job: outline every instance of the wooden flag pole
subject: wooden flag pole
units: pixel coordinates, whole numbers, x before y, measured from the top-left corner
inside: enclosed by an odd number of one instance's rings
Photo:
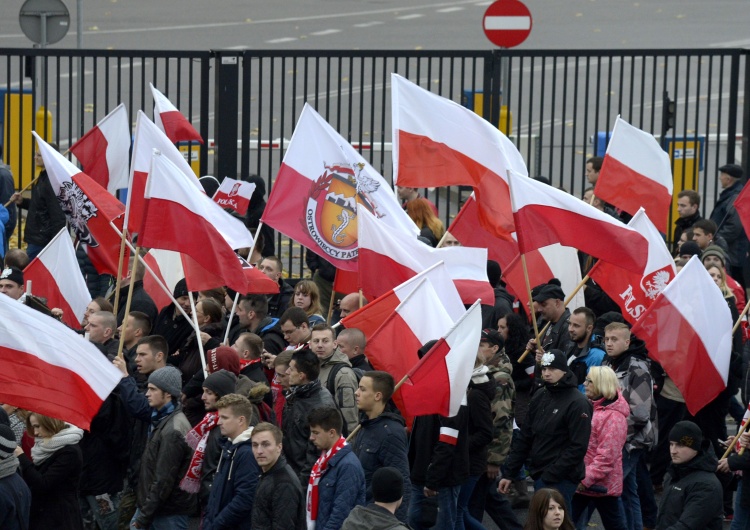
[[[124,265],[124,257],[126,245],[127,233],[127,228],[125,225],[120,236],[121,238],[120,250],[118,262],[118,268],[114,294],[114,304],[113,312],[116,317],[118,313],[119,295],[121,285],[123,265]]]
[[[229,334],[231,329],[231,325],[236,309],[240,294],[236,291],[233,303],[230,313],[226,331],[225,330],[225,335],[223,340],[223,344],[229,346],[228,341]]]
[[[345,442],[350,443],[361,428],[362,424],[360,422],[351,433],[347,437]],[[409,374],[406,374],[395,386],[393,392],[394,394],[406,381],[409,377]]]
[[[748,301],[748,302],[745,306],[737,321],[734,325],[732,330],[732,334],[734,334],[738,329],[741,324],[743,317],[748,314],[748,310],[750,309],[750,301]]]
[[[190,302],[192,315],[192,322],[195,330],[197,345],[198,343],[199,352],[204,378],[205,379],[208,375],[207,371],[206,360],[202,341],[200,331],[200,327],[197,319],[197,315],[193,293],[188,288],[188,294]]]
[[[140,247],[136,245],[135,250],[135,255],[131,272],[131,280],[129,285],[128,294],[125,307],[125,311],[123,321],[123,327],[127,324],[127,320],[129,315],[134,287],[134,276],[135,270],[138,264]],[[121,332],[119,343],[117,356],[122,359],[125,338],[125,334]]]
[[[327,315],[326,322],[329,323],[332,317],[333,310],[335,299],[335,291],[332,285],[331,293]],[[334,283],[335,285],[335,281],[334,279]]]
[[[27,185],[16,193],[22,194],[22,193],[26,191],[38,181],[41,175],[41,172],[40,175],[36,177]],[[8,200],[3,206],[7,208],[12,202],[15,202],[12,200]]]
[[[447,237],[448,233],[449,233],[447,229],[446,229],[443,235],[438,243],[435,248],[441,248],[444,242]]]

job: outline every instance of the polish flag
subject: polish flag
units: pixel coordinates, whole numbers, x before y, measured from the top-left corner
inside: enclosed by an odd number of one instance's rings
[[[130,183],[128,193],[128,210],[126,222],[131,233],[136,233],[140,227],[144,206],[143,198],[146,182],[151,165],[151,159],[154,149],[158,151],[180,169],[197,193],[204,193],[202,186],[183,156],[170,139],[139,109],[137,116],[130,170]]]
[[[532,287],[548,282],[553,278],[559,279],[566,297],[576,289],[582,280],[580,265],[576,248],[554,244],[530,252],[525,255],[530,284]],[[503,271],[503,278],[509,289],[519,300],[525,308],[529,307],[528,289],[526,285],[522,261],[519,253]],[[567,305],[572,308],[577,308],[585,305],[584,291],[580,289]]]
[[[673,190],[673,178],[669,156],[662,148],[653,136],[629,124],[618,116],[606,152],[594,191],[595,196],[633,215],[642,207],[660,233],[667,233],[667,225]]]
[[[574,247],[601,260],[613,263],[632,272],[641,273],[645,270],[648,257],[648,240],[636,231],[605,213],[568,194],[553,187],[528,178],[512,175],[511,195],[520,251],[524,253],[556,243]]]
[[[87,174],[96,182],[113,194],[119,189],[128,187],[128,168],[130,152],[131,138],[130,127],[127,113],[124,103],[122,103],[100,121],[69,149],[76,157],[82,165]]]
[[[111,223],[121,230],[124,216],[124,207],[121,202],[99,185],[43,140],[34,132],[53,190],[79,243],[84,245],[88,256],[99,274],[117,275],[121,240],[119,234],[112,228]]]
[[[459,104],[425,90],[395,73],[391,74],[392,88],[393,151],[394,183],[404,187],[435,187],[457,185],[466,185],[474,188],[479,208],[479,220],[484,229],[498,237],[508,239],[514,228],[506,173],[511,169],[518,175],[528,175],[524,160],[513,143],[497,128],[470,110]]]
[[[683,395],[688,411],[694,415],[726,388],[732,344],[732,317],[726,301],[698,257],[694,256],[644,313],[631,331],[645,341],[651,358],[660,363]]]
[[[471,304],[480,298],[484,304],[494,305],[494,291],[488,282],[486,270],[487,250],[468,247],[452,247],[435,249],[404,233],[390,230],[377,221],[373,215],[366,211],[361,211],[359,216],[360,270],[369,272],[360,274],[360,287],[368,300],[383,295],[395,287],[440,261],[444,262],[449,275],[456,287],[464,304]]]
[[[50,308],[60,308],[63,312],[62,321],[73,329],[80,329],[83,316],[91,299],[86,283],[81,273],[67,227],[63,228],[24,270],[24,280],[32,282],[34,292],[46,298]]]
[[[338,134],[310,105],[306,104],[302,111],[270,195],[262,218],[263,222],[286,235],[322,257],[339,269],[346,271],[356,271],[358,252],[358,224],[362,211],[372,212],[379,222],[391,232],[402,232],[417,235],[419,230],[400,205],[393,191],[388,184],[345,139]]]
[[[623,316],[630,322],[634,324],[662,291],[674,278],[676,274],[674,261],[661,235],[641,207],[627,225],[636,230],[648,240],[649,250],[647,265],[643,273],[633,273],[610,263],[600,261],[589,271],[589,276],[620,306]]]
[[[193,258],[202,268],[221,279],[221,284],[242,293],[247,284],[242,267],[234,251],[216,227],[241,222],[231,216],[204,194],[198,192],[187,182],[179,168],[163,155],[154,153],[145,192],[145,208],[142,225],[139,234],[140,246],[181,252]]]
[[[400,387],[406,414],[414,416],[437,414],[447,417],[455,416],[466,399],[466,391],[471,378],[481,336],[482,321],[480,303],[476,302],[423,357],[408,373],[408,380]]]
[[[444,262],[440,261],[354,312],[343,318],[340,322],[347,328],[358,328],[364,333],[368,340],[383,323],[410,294],[418,287],[425,278],[429,280],[444,308],[453,321],[458,320],[465,312],[463,304],[456,288],[451,280]]]
[[[0,402],[8,404],[62,420],[86,429],[106,398],[121,379],[121,374],[98,348],[62,323],[8,297],[0,295],[0,364],[3,368],[0,372]]]
[[[167,250],[153,248],[141,259],[147,263],[156,276],[161,282],[170,292],[174,292],[174,288],[179,281],[185,277],[181,259],[180,253]],[[159,310],[160,310],[172,303],[170,296],[161,288],[153,275],[146,271],[143,280],[143,287],[146,292],[152,299]]]
[[[195,141],[204,143],[200,135],[191,124],[170,101],[164,94],[154,87],[153,84],[149,83],[154,101],[154,122],[166,135],[173,144],[182,141]]]
[[[503,278],[510,292],[516,296],[524,307],[528,307],[528,292],[517,242],[513,239],[508,240],[497,237],[483,229],[479,224],[477,204],[473,193],[466,201],[450,226],[449,232],[464,246],[487,248],[489,258],[498,262],[501,266]],[[582,279],[576,248],[553,244],[527,253],[525,257],[531,286],[547,283],[551,278],[558,278],[561,282],[563,291],[567,294],[573,292]],[[579,291],[568,305],[575,308],[585,305],[583,291]]]
[[[374,369],[389,372],[397,383],[420,361],[417,352],[421,346],[431,340],[439,339],[452,327],[453,321],[443,306],[430,280],[423,278],[367,341],[367,356]],[[399,389],[394,395],[394,401],[401,411],[406,409]],[[429,307],[429,318],[424,317]],[[481,331],[481,320],[476,329]]]
[[[245,182],[225,177],[219,188],[213,196],[213,200],[223,208],[229,208],[236,212],[243,217],[246,214],[251,198],[256,186],[254,183]]]

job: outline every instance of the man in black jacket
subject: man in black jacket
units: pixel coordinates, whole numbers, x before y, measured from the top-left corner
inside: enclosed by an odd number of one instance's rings
[[[679,218],[674,222],[675,226],[673,240],[673,252],[677,252],[680,239],[683,233],[692,227],[694,223],[702,218],[699,211],[701,198],[699,193],[693,190],[683,190],[678,193],[677,207]]]
[[[576,378],[568,368],[566,355],[560,349],[543,353],[541,362],[544,387],[535,393],[530,403],[527,418],[518,434],[513,437],[511,449],[503,468],[503,477],[497,489],[502,493],[507,493],[512,483],[511,478],[517,476],[523,464],[528,460],[531,477],[535,480],[535,489],[548,487],[558,489],[570,507],[576,488],[585,475],[584,459],[588,446],[591,429],[592,406],[586,397],[578,391]]]
[[[748,239],[734,204],[743,187],[743,171],[740,165],[728,164],[719,168],[719,179],[722,191],[709,218],[717,225],[716,239],[723,238],[728,246],[728,273],[745,286],[743,270],[747,261]]]
[[[468,411],[464,404],[456,416],[448,418],[436,414],[423,416],[417,416],[414,420],[408,453],[411,469],[412,492],[408,516],[409,525],[416,530],[433,526],[427,523],[425,516],[429,513],[428,505],[436,500],[439,509],[435,526],[439,528],[453,528],[456,522],[458,497],[461,486],[466,482],[469,476],[469,466]],[[434,340],[428,342],[418,350],[419,358],[423,357],[435,344]]]
[[[251,442],[255,459],[262,471],[256,491],[251,518],[254,530],[274,530],[278,529],[301,530],[306,529],[305,502],[302,487],[296,474],[288,464],[282,453],[282,431],[273,424],[265,422],[255,426],[251,436]]]
[[[14,193],[11,198],[17,205],[28,211],[24,234],[24,240],[28,245],[26,251],[30,260],[33,260],[66,224],[66,216],[61,207],[46,171],[41,154],[37,147],[34,159],[37,168],[42,170],[35,185],[33,186],[30,199],[23,198],[20,193]],[[50,143],[52,147],[57,150],[56,144]]]
[[[361,378],[356,395],[357,405],[360,412],[360,429],[351,443],[353,451],[359,458],[365,474],[366,488],[366,500],[368,504],[373,502],[372,477],[378,469],[389,466],[398,470],[403,476],[404,500],[395,513],[400,521],[406,522],[411,490],[405,421],[397,412],[387,412],[386,407],[394,391],[394,379],[389,373],[382,371],[367,371]]]
[[[268,316],[275,318],[279,318],[289,306],[289,303],[294,294],[294,288],[285,281],[282,276],[283,272],[283,265],[281,261],[278,257],[272,255],[263,257],[258,266],[258,269],[279,284],[279,293],[272,295],[268,295]]]
[[[668,470],[664,486],[664,492],[659,505],[656,529],[661,530],[676,528],[698,528],[710,530],[720,530],[723,525],[722,487],[715,473],[717,469],[717,460],[709,449],[709,440],[704,441],[701,430],[697,425],[689,421],[681,421],[674,426],[669,433],[671,462]]]
[[[268,316],[268,302],[265,295],[248,295],[239,297],[236,313],[238,320],[238,324],[231,328],[228,339],[230,344],[234,344],[241,333],[248,332],[254,333],[262,338],[265,350],[272,355],[277,355],[286,348],[287,344],[279,327],[279,319]]]
[[[153,327],[153,333],[162,336],[168,343],[170,356],[180,349],[194,330],[193,322],[185,318],[178,308],[174,304],[170,304],[162,309],[159,313]],[[191,305],[186,281],[183,277],[175,286],[173,292],[173,296],[177,303],[188,316],[191,316]],[[179,367],[181,359],[169,357],[168,362]]]
[[[298,476],[300,484],[308,484],[311,469],[321,453],[310,440],[310,431],[308,416],[312,410],[322,407],[336,407],[334,401],[328,390],[322,386],[318,378],[320,371],[319,361],[315,354],[307,348],[294,353],[290,361],[288,370],[290,389],[285,392],[286,402],[282,416],[282,421],[284,453],[290,466]]]

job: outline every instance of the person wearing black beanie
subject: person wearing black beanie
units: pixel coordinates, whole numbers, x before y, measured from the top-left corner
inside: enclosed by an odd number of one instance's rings
[[[391,467],[384,467],[379,469],[373,474],[372,485],[373,503],[366,506],[356,506],[351,512],[342,525],[342,530],[391,530],[408,529],[394,515],[396,510],[401,504],[403,496],[403,476],[398,469]]]

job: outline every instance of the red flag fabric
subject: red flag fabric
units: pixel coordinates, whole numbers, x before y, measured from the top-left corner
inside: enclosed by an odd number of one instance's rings
[[[483,304],[494,305],[494,291],[488,282],[486,270],[487,250],[468,247],[453,247],[434,249],[412,237],[395,231],[389,231],[368,212],[362,211],[359,216],[360,265],[363,271],[377,271],[377,273],[360,274],[360,286],[367,298],[372,299],[385,293],[439,261],[444,261],[450,277],[453,281],[464,304],[471,304],[481,297]]]
[[[357,292],[359,288],[358,276],[358,272],[347,271],[336,269],[333,285],[333,289],[335,292],[347,294]]]
[[[86,283],[82,275],[67,228],[63,228],[24,270],[24,282],[32,281],[32,293],[46,298],[48,307],[63,310],[62,322],[75,329],[80,329],[83,316],[91,299]]]
[[[216,226],[239,222],[228,214],[204,194],[196,193],[194,188],[187,182],[179,168],[163,155],[154,153],[151,170],[145,192],[146,206],[142,224],[139,234],[139,241],[142,247],[166,249],[183,253],[191,257],[207,271],[211,271],[221,281],[219,285],[225,285],[239,292],[243,291],[247,284],[243,269],[234,252]]]
[[[694,256],[644,313],[631,331],[645,341],[650,357],[659,362],[683,395],[688,411],[694,415],[726,388],[732,344],[732,317],[726,301],[698,257]]]
[[[0,372],[0,402],[36,412],[65,421],[85,429],[89,429],[91,420],[98,411],[102,403],[121,379],[121,374],[95,346],[60,322],[6,296],[0,296],[0,364],[3,368]]]
[[[660,233],[666,233],[669,211],[672,202],[673,180],[669,156],[662,148],[653,136],[629,124],[618,116],[610,139],[594,191],[595,196],[633,215],[642,207]]]
[[[477,301],[454,325],[443,338],[438,341],[409,372],[409,378],[400,389],[407,414],[414,416],[436,414],[448,417],[458,414],[461,403],[465,402],[466,392],[473,370],[481,335],[482,322],[480,305]]]
[[[73,230],[79,243],[84,245],[88,256],[99,274],[117,275],[121,239],[117,232],[109,225],[111,221],[120,229],[122,228],[124,209],[123,204],[40,138],[37,134],[33,133],[38,143],[52,187],[68,220],[70,226]]]
[[[441,261],[408,280],[354,312],[343,318],[340,322],[347,328],[357,328],[362,330],[368,340],[384,322],[409,295],[416,288],[420,285],[423,279],[429,280],[444,308],[452,320],[457,320],[464,314],[464,307],[458,292],[451,280],[444,262]]]
[[[649,252],[647,265],[643,273],[634,273],[621,268],[614,264],[599,261],[589,272],[589,276],[620,306],[623,316],[630,322],[634,324],[662,291],[676,275],[676,270],[673,259],[663,239],[642,208],[640,208],[628,224],[647,238],[649,246]]]
[[[513,175],[511,179],[511,194],[519,246],[520,251],[524,253],[556,243],[576,248],[601,260],[617,264],[621,267],[636,273],[642,273],[645,269],[648,257],[648,241],[641,234],[601,211],[570,195],[553,187],[528,178]]]
[[[750,234],[750,186],[745,185],[740,193],[735,199],[734,206],[738,213],[741,222],[744,228],[746,234]]]
[[[131,140],[130,127],[127,112],[123,102],[101,120],[80,139],[69,148],[83,166],[84,171],[96,182],[113,194],[119,189],[128,187],[128,169]]]
[[[214,202],[225,208],[229,208],[243,216],[246,214],[251,198],[256,186],[254,183],[245,182],[225,177],[220,186],[213,197]]]
[[[453,322],[443,307],[438,296],[429,280],[423,278],[405,298],[368,341],[367,350],[367,358],[375,369],[385,371],[391,374],[396,382],[401,380],[419,360],[417,352],[422,345],[431,340],[440,339],[451,327]],[[394,395],[394,401],[402,412],[406,410],[399,390]],[[424,318],[426,308],[430,308],[430,318]]]
[[[425,90],[394,73],[391,77],[392,87],[392,103],[394,184],[406,187],[433,187],[455,185],[473,185],[479,207],[479,219],[483,228],[497,237],[510,239],[514,223],[512,214],[507,181],[507,171],[512,170],[521,175],[528,174],[522,157],[513,143],[497,128],[470,110],[459,104]]]
[[[312,107],[306,104],[301,114],[270,195],[262,218],[263,222],[293,239],[333,264],[338,270],[357,271],[358,241],[358,224],[362,210],[372,212],[377,219],[392,232],[402,232],[417,235],[419,230],[400,205],[388,184],[343,137],[338,134]]]
[[[200,135],[187,119],[170,101],[164,94],[154,87],[153,84],[149,83],[154,101],[154,122],[166,135],[170,139],[173,144],[182,141],[195,141],[204,143]]]

